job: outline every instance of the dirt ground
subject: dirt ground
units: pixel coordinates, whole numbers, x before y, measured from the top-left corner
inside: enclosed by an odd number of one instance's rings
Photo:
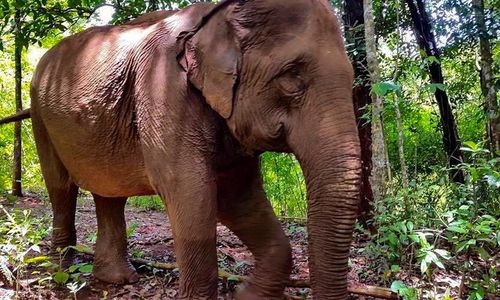
[[[76,295],[76,299],[176,299],[178,283],[178,270],[163,270],[139,265],[138,271],[141,276],[140,282],[129,285],[116,285],[103,283],[88,275],[82,278],[87,283]],[[129,228],[129,252],[131,256],[158,262],[175,262],[175,257],[171,228],[165,213],[153,211],[146,211],[138,208],[127,206],[126,211],[127,224]],[[219,264],[220,268],[230,273],[240,275],[247,275],[251,272],[254,262],[252,256],[243,244],[225,227],[220,224],[217,228],[217,245]],[[20,282],[18,297],[22,299],[75,299],[75,295],[71,293],[67,287],[57,285],[49,280],[39,283],[38,278],[50,276],[46,270],[34,267],[27,270],[26,275]],[[307,251],[307,235],[304,225],[289,221],[282,221],[283,227],[290,239],[293,251],[294,266],[292,278],[308,280]],[[362,283],[370,285],[378,285],[373,274],[368,265],[369,261],[359,250],[366,244],[368,236],[362,234],[357,234],[351,251],[349,281]],[[87,198],[80,198],[76,215],[76,226],[78,234],[78,244],[86,245],[92,247],[96,237],[97,227],[93,202]],[[18,201],[16,207],[31,209],[34,216],[50,216],[50,206],[39,199],[27,197]],[[219,299],[231,299],[236,284],[231,281],[219,280]],[[309,289],[293,288],[286,291],[290,299],[308,298]],[[92,264],[92,256],[84,254],[78,254],[74,263],[86,262]],[[42,243],[42,253],[48,253],[49,238]],[[3,290],[4,296],[14,292],[7,290]],[[371,299],[353,296],[352,299]],[[0,286],[0,299],[3,299],[1,291]]]

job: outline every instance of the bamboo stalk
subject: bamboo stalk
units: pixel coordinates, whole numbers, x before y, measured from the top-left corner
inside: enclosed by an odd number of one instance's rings
[[[393,292],[389,289],[381,287],[365,285],[360,283],[349,283],[348,291],[352,294],[367,296],[383,299],[399,299],[396,293]],[[144,265],[159,269],[168,270],[172,270],[178,268],[177,263],[165,263],[147,260],[142,258],[130,258],[131,263],[137,266],[142,266]],[[224,270],[219,269],[219,278],[237,282],[242,282],[248,280],[248,277],[239,275],[232,274]],[[310,288],[310,283],[306,280],[290,279],[287,287],[298,288]],[[94,256],[94,251],[86,247],[79,246],[74,248],[78,252],[93,256]]]

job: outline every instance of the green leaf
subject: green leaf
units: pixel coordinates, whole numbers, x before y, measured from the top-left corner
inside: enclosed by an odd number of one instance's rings
[[[477,248],[478,253],[481,259],[485,261],[487,261],[491,256],[489,254],[484,248],[480,247],[481,248]]]
[[[467,241],[463,241],[465,242],[462,242],[457,245],[456,252],[459,253],[469,248],[469,245]]]
[[[408,229],[409,232],[412,232],[414,228],[414,226],[412,222],[408,221],[406,225]]]
[[[391,285],[390,290],[397,293],[403,289],[406,289],[407,287],[404,282],[400,281],[394,281]]]
[[[87,246],[81,245],[78,245],[74,246],[70,246],[68,247],[75,250],[75,251],[84,253],[90,251],[90,248]]]
[[[93,269],[93,265],[91,264],[87,264],[80,266],[79,271],[82,273],[92,273]]]
[[[81,265],[77,264],[74,264],[76,265],[71,265],[68,269],[69,272],[72,273],[76,271],[79,267]]]
[[[400,266],[398,265],[391,265],[391,272],[396,273],[400,271]]]
[[[478,144],[472,141],[465,141],[467,142],[463,142],[463,146],[464,145],[468,147],[474,151],[476,151],[478,148]]]
[[[427,263],[426,259],[422,259],[420,266],[421,273],[424,274],[425,274],[428,268],[428,261]],[[427,259],[427,256],[426,257]]]
[[[24,260],[24,263],[28,264],[39,263],[45,262],[50,259],[48,256],[38,256],[36,257],[28,258]]]
[[[450,226],[446,229],[449,231],[460,233],[467,233],[467,230],[465,228],[454,226]]]
[[[429,64],[434,64],[432,63],[439,64],[440,64],[440,61],[434,56],[429,56],[425,58],[425,61]]]
[[[444,269],[445,269],[444,265],[443,264],[436,254],[435,254],[432,252],[430,252],[430,254],[432,253],[432,262],[436,264],[439,268]]]
[[[446,86],[444,84],[438,83],[434,85],[436,86],[436,88],[442,91],[446,91]]]
[[[444,84],[438,83],[437,83],[426,84],[425,89],[426,89],[432,93],[436,93],[438,91],[436,90],[446,91],[446,86]]]
[[[235,275],[231,275],[226,279],[229,281],[240,281],[240,280],[239,276]]]
[[[448,251],[441,249],[436,249],[433,251],[443,258],[447,260],[450,259],[450,255]]]
[[[380,96],[384,96],[388,94],[390,92],[395,92],[401,90],[401,86],[389,81],[385,81],[387,82],[382,82],[374,84],[373,86],[373,90],[376,94]]]
[[[39,267],[46,268],[53,268],[58,266],[58,265],[49,260],[48,260],[46,261],[45,261],[39,264]]]
[[[396,246],[398,244],[398,240],[396,235],[392,232],[391,232],[388,237],[389,243],[394,246]]]
[[[500,188],[500,177],[492,174],[490,175],[486,175],[485,178],[489,186],[496,188]]]
[[[53,280],[58,284],[63,284],[67,282],[69,278],[69,274],[65,272],[61,271],[57,271],[53,276]]]
[[[418,243],[419,243],[420,239],[418,235],[416,234],[412,234],[408,236],[410,237],[410,238],[413,242]]]

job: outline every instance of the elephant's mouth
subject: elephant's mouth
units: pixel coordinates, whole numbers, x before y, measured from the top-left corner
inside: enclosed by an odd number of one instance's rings
[[[291,148],[288,146],[287,135],[287,131],[285,126],[283,122],[280,122],[277,127],[273,134],[271,135],[269,144],[271,144],[266,148],[270,148],[274,147],[275,148],[270,151],[283,152],[291,152]]]
[[[280,121],[277,126],[272,130],[259,129],[255,130],[262,133],[260,134],[256,134],[250,133],[255,129],[251,128],[247,128],[246,130],[240,131],[236,128],[235,137],[240,143],[242,151],[247,155],[252,156],[257,156],[267,151],[291,153],[293,151],[288,144],[288,132],[284,123]],[[271,131],[271,134],[267,133]]]
[[[288,144],[288,137],[287,139],[288,133],[285,125],[283,122],[279,122],[267,139],[265,139],[262,148],[268,151],[279,152],[285,152],[290,153],[292,151]]]

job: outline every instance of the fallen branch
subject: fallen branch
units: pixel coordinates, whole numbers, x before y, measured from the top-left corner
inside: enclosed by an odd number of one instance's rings
[[[396,293],[393,292],[389,289],[375,286],[371,286],[358,283],[349,283],[348,291],[352,294],[367,296],[383,299],[399,299]],[[130,257],[130,262],[137,267],[143,266],[147,266],[159,269],[168,270],[172,270],[178,268],[177,263],[165,263],[147,260],[146,259]],[[223,270],[219,269],[219,278],[226,280],[237,282],[242,282],[248,280],[248,276],[235,275]],[[305,280],[290,279],[288,287],[297,288],[309,288],[310,286],[309,282]],[[73,248],[78,252],[94,256],[94,251],[84,246],[78,246]],[[289,299],[294,299],[293,297]]]
[[[30,109],[27,109],[20,111],[13,115],[7,117],[3,119],[0,119],[0,125],[19,121],[30,118],[31,116],[31,111]]]

